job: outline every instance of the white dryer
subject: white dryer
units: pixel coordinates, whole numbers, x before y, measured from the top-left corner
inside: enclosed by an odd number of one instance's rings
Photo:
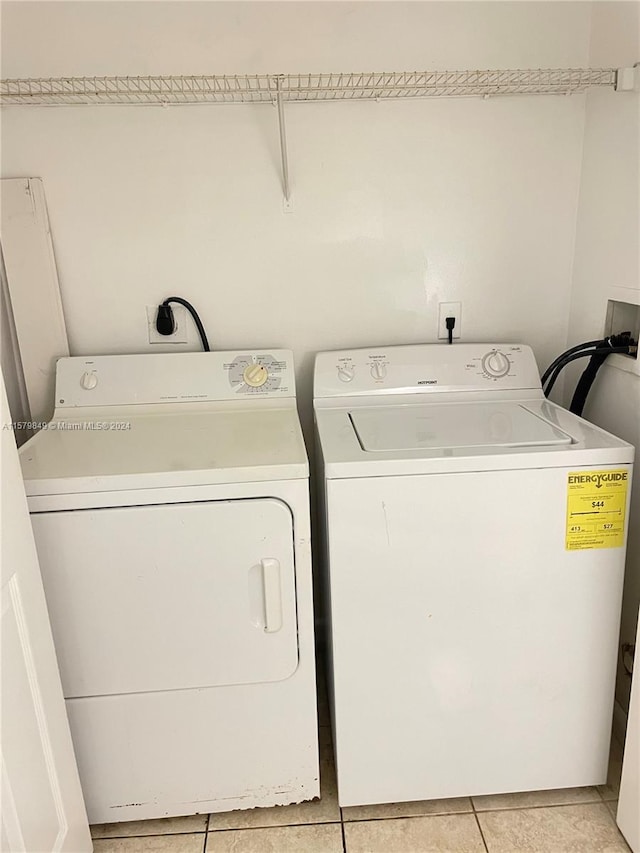
[[[315,413],[324,499],[331,694],[339,796],[341,806],[592,785],[605,782],[610,739],[633,447],[544,399],[532,351],[524,345],[403,346],[319,354],[315,366]]]
[[[319,783],[307,459],[296,407],[294,371],[291,352],[272,350],[253,353],[204,353],[63,358],[57,364],[56,409],[52,423],[21,448],[20,455],[80,775],[90,822],[101,823],[295,803],[319,796]]]

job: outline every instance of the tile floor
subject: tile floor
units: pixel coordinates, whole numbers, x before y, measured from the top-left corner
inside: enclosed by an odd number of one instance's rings
[[[614,740],[607,785],[599,787],[347,808],[339,809],[325,696],[321,690],[320,722],[322,799],[298,805],[217,814],[93,826],[94,853],[628,853],[629,848],[616,827],[615,816],[622,757],[620,748]]]

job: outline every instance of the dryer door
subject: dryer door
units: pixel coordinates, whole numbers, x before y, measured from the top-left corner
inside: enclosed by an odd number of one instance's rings
[[[298,659],[292,514],[287,505],[277,499],[265,498],[40,513],[31,515],[66,698],[203,687],[284,680],[296,670]]]

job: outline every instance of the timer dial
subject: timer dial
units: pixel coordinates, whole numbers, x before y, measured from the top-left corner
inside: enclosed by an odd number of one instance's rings
[[[248,386],[256,388],[265,384],[269,376],[267,369],[262,364],[250,364],[244,369],[243,376],[243,380]]]
[[[506,376],[510,369],[511,365],[507,357],[501,351],[493,350],[485,355],[482,359],[482,368],[487,375],[496,378],[500,378]]]

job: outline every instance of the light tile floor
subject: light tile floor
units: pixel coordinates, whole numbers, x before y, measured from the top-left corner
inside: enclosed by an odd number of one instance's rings
[[[622,751],[614,740],[607,784],[599,787],[348,808],[338,806],[328,715],[326,711],[326,694],[320,690],[321,800],[296,805],[217,814],[93,826],[94,853],[629,853],[629,849],[615,823]]]

